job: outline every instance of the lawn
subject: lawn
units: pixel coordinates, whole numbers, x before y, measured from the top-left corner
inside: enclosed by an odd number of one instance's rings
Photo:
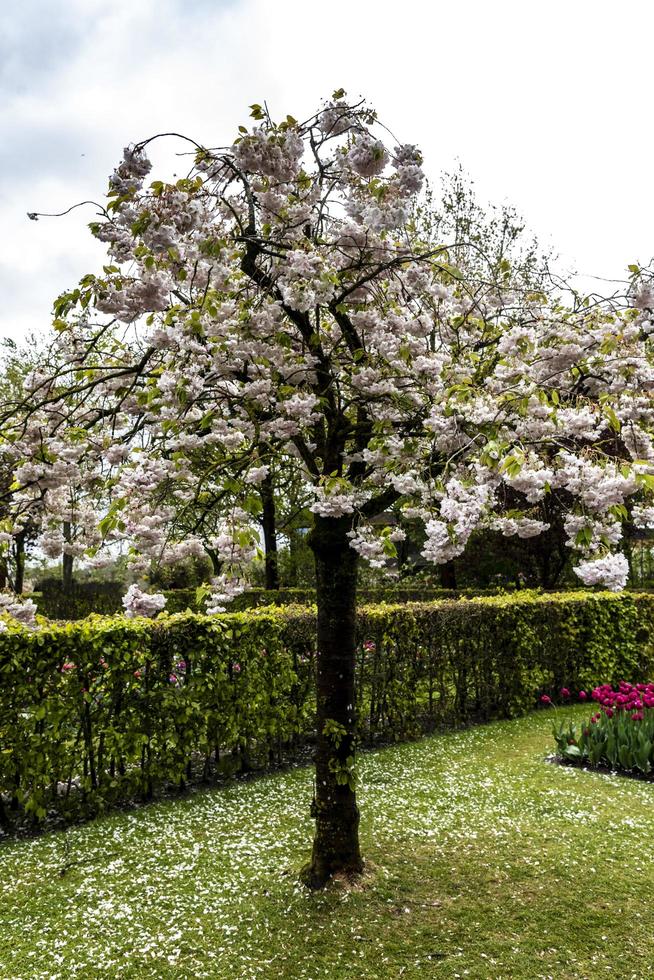
[[[613,974],[623,979],[654,976],[651,951],[654,944],[654,785],[549,764],[551,712],[541,711],[527,718],[434,737],[365,755],[361,761],[362,838],[370,869],[360,888],[311,895],[297,883],[297,869],[306,857],[311,828],[307,812],[312,772],[301,769],[107,817],[67,831],[0,845],[0,975],[3,980],[50,978],[287,978],[291,980],[452,977],[489,978],[588,978]],[[574,709],[581,718],[591,709]]]

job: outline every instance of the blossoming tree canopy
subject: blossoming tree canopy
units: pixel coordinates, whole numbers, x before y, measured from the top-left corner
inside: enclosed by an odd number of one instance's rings
[[[194,507],[200,494],[222,494],[221,522],[211,543],[234,573],[257,545],[252,532],[253,492],[274,465],[295,466],[310,495],[318,589],[318,763],[315,807],[318,826],[310,879],[319,883],[334,871],[359,869],[354,773],[354,610],[358,556],[381,566],[393,553],[408,521],[425,527],[424,557],[441,564],[461,553],[476,526],[491,526],[506,535],[533,536],[547,528],[541,504],[552,493],[565,509],[569,543],[582,559],[576,571],[584,582],[619,589],[626,583],[626,559],[616,550],[634,497],[633,518],[654,526],[654,510],[645,499],[653,487],[651,307],[646,288],[628,305],[579,303],[568,309],[555,297],[511,287],[509,279],[462,272],[451,264],[447,243],[428,240],[414,219],[423,180],[421,152],[413,144],[395,144],[367,104],[349,102],[341,90],[309,120],[273,122],[266,110],[254,105],[255,128],[242,127],[233,145],[217,150],[194,145],[190,173],[174,182],[150,180],[146,142],[129,148],[110,180],[108,202],[91,232],[108,246],[110,263],[55,302],[59,371],[30,378],[31,396],[51,439],[24,443],[27,494],[38,491],[61,463],[110,473],[111,506],[101,525],[104,535],[128,535],[143,556],[169,549],[178,557],[203,547],[190,531],[177,538],[170,524],[181,508],[159,509],[154,502],[167,498]],[[234,591],[223,579],[212,607]],[[395,520],[378,521],[391,510]]]

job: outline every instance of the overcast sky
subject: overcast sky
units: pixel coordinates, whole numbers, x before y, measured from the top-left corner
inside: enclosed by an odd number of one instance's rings
[[[654,256],[654,196],[652,192],[652,49],[654,6],[647,0],[549,0],[536,3],[508,0],[331,0],[321,3],[304,0],[22,0],[21,5],[7,2],[0,4],[0,336],[20,337],[48,326],[54,297],[101,264],[103,252],[85,227],[94,211],[80,209],[65,218],[29,222],[26,211],[59,211],[84,198],[101,199],[123,146],[161,131],[178,130],[212,146],[230,143],[239,123],[248,122],[248,104],[266,100],[274,117],[309,115],[337,87],[366,96],[400,140],[419,144],[431,179],[461,161],[484,200],[515,205],[541,240],[582,273],[610,278],[623,276],[627,264]]]

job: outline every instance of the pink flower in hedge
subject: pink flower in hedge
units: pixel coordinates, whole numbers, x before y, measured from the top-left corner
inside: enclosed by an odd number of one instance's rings
[[[586,701],[587,699],[587,693],[583,690],[579,692],[578,697],[580,701]]]
[[[561,697],[565,698],[569,698],[570,696],[570,691],[567,687],[562,687],[560,691],[560,693]]]
[[[75,669],[76,665],[72,662],[65,662],[62,666],[62,671],[67,671]]]
[[[232,666],[232,671],[236,673],[238,673],[241,671],[241,667],[239,663],[233,663]]]
[[[175,683],[177,682],[177,676],[174,674],[170,674],[169,677],[169,682],[174,684]]]
[[[540,696],[540,700],[542,704],[547,705],[551,704],[551,699],[548,695],[544,694]]]
[[[142,675],[142,673],[140,670],[136,670],[133,672],[133,676],[138,679],[140,679]]]

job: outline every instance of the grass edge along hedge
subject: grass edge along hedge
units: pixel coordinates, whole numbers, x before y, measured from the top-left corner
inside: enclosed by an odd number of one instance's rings
[[[214,779],[224,766],[246,768],[286,756],[310,739],[314,728],[315,608],[288,607],[209,616],[178,614],[156,620],[94,617],[69,623],[50,623],[33,633],[13,624],[0,637],[0,819],[6,826],[26,816],[40,822],[53,810],[88,816],[124,799],[153,796],[162,786],[184,786],[188,779]],[[446,602],[365,606],[358,613],[357,709],[362,742],[406,739],[434,729],[514,716],[533,707],[539,694],[557,691],[560,687],[587,688],[616,679],[646,680],[653,674],[654,596],[580,592],[555,595],[520,594]]]

